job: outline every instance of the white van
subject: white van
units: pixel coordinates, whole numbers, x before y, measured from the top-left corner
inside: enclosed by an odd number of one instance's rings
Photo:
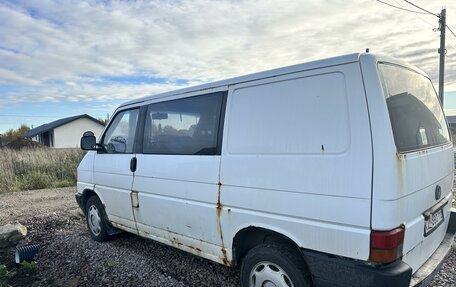
[[[241,266],[241,286],[410,286],[426,285],[441,265],[453,242],[455,217],[451,218],[453,171],[453,149],[445,117],[430,79],[420,70],[396,59],[370,54],[353,54],[272,70],[134,100],[119,106],[98,142],[90,131],[81,140],[82,149],[90,150],[79,165],[76,199],[86,216],[89,231],[94,240],[104,241],[120,229],[161,242],[228,266]]]

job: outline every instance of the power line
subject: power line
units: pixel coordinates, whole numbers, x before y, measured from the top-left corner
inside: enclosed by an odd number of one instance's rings
[[[433,13],[413,3],[407,0],[403,0],[407,3],[421,10],[426,12],[428,14],[435,16],[439,18],[441,18],[441,15]],[[449,26],[445,24],[446,28],[450,31],[453,36],[456,37],[456,35]],[[424,13],[423,13],[421,14],[426,14]]]
[[[390,3],[385,2],[380,0],[376,0],[376,1],[389,6],[402,10],[414,13],[421,14],[427,14],[427,13],[411,10],[401,7],[394,5]]]
[[[421,12],[408,9],[404,8],[400,3],[395,0],[392,0],[399,5],[400,5],[400,7],[386,2],[379,0],[375,0],[386,5],[402,10],[409,12],[420,14],[431,15],[435,16],[439,18],[442,17],[438,14],[436,14],[429,11],[407,0],[403,0],[407,3],[421,10],[425,11],[426,12]],[[456,33],[452,31],[452,29],[447,25],[445,25],[452,34],[455,38],[456,37]],[[421,18],[419,18],[430,25],[434,26],[434,25]]]
[[[452,51],[456,51],[456,38],[451,37],[447,37],[447,40],[450,40],[447,42],[454,50]]]
[[[455,38],[456,36],[456,35],[448,25],[446,25],[447,29],[452,33]]]
[[[392,0],[400,6],[393,5],[389,3],[383,1],[377,0],[379,2],[386,5],[393,7],[397,9],[406,11],[411,13],[431,15],[436,16],[439,20],[439,26],[437,29],[433,29],[434,31],[439,30],[440,32],[440,47],[437,52],[440,54],[439,61],[439,93],[440,103],[443,108],[444,102],[444,86],[445,56],[446,52],[445,45],[445,38],[446,40],[445,31],[447,27],[449,31],[456,39],[456,34],[452,30],[446,23],[446,9],[444,5],[440,14],[433,13],[407,0],[404,0],[406,3],[422,11],[427,13],[419,13],[415,11],[407,9],[402,5],[395,0]],[[448,43],[453,46],[451,42]],[[454,38],[448,38],[452,40]]]
[[[455,46],[452,42],[448,42],[449,45],[456,50],[456,44]]]
[[[446,37],[448,38],[446,39],[450,41],[448,43],[452,44],[452,43],[456,44],[456,38],[450,37]]]
[[[429,15],[428,13],[424,12],[420,12],[412,10],[407,9],[398,1],[400,0],[393,0],[395,3],[399,5],[400,6],[393,5],[384,1],[376,0],[376,1],[401,10],[418,14],[422,14],[420,15],[417,15],[418,19],[432,27],[434,32],[437,32],[438,29],[434,27],[437,25],[431,23],[428,21],[423,17],[421,15]]]
[[[419,19],[423,22],[424,22],[434,28],[435,26],[435,24],[428,22],[425,18],[420,15],[417,15],[418,19]],[[405,6],[400,2],[398,1],[400,0],[393,0],[394,2],[403,8],[405,8]],[[419,12],[416,14],[428,15],[428,14],[423,12]]]
[[[407,3],[421,10],[426,12],[428,14],[433,15],[439,18],[441,17],[437,14],[431,12],[411,2],[407,0],[403,0]]]

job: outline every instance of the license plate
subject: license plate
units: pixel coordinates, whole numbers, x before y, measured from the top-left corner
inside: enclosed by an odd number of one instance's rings
[[[435,230],[444,222],[444,216],[443,207],[447,204],[438,204],[438,205],[432,208],[428,211],[423,214],[425,218],[424,235],[425,237],[432,233]]]

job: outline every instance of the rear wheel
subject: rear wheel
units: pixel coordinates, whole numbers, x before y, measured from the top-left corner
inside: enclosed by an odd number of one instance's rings
[[[102,242],[107,241],[109,238],[108,231],[108,227],[105,213],[102,204],[100,200],[97,196],[91,196],[87,201],[85,210],[86,212],[86,220],[88,229],[91,236],[95,241]]]
[[[312,281],[301,255],[295,250],[286,244],[276,243],[265,243],[257,246],[250,250],[243,260],[241,268],[241,287],[308,287],[312,286]]]

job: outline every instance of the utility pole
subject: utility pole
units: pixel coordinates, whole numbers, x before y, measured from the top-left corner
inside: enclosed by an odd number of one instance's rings
[[[439,19],[440,39],[440,47],[438,51],[440,55],[439,70],[439,96],[442,107],[443,109],[444,101],[444,76],[445,56],[446,52],[445,45],[445,40],[446,18],[446,8],[443,8],[440,15]]]

